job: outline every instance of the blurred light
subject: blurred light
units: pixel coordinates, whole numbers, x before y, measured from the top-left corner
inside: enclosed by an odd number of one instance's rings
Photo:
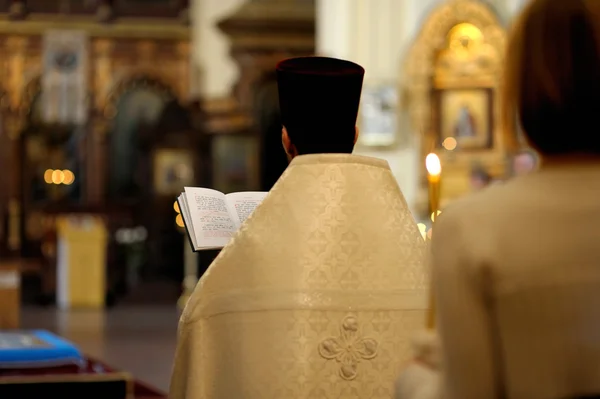
[[[53,169],[49,169],[44,172],[44,181],[48,184],[52,184]]]
[[[75,177],[73,172],[69,170],[63,170],[62,172],[64,177],[63,184],[68,185],[70,185],[74,183],[75,179]]]
[[[438,216],[442,213],[439,209],[436,214],[435,216],[433,211],[430,216],[431,219],[433,223],[434,220],[435,222],[436,215]]]
[[[176,218],[176,222],[177,226],[182,227],[183,229],[184,225],[184,224],[181,214],[178,214]]]
[[[123,228],[116,230],[115,237],[117,243],[122,244],[127,244],[127,240],[128,238],[127,233],[127,229]]]
[[[49,169],[44,172],[44,181],[48,184],[62,184],[69,185],[73,184],[75,180],[75,176],[73,172],[67,169],[63,170],[55,170]]]
[[[140,226],[133,229],[132,234],[134,242],[142,242],[146,240],[148,236],[148,233],[146,228],[142,226]]]
[[[447,150],[452,151],[456,149],[457,147],[457,140],[453,137],[448,137],[443,141],[442,146]]]
[[[115,236],[117,243],[124,245],[128,245],[143,242],[147,240],[148,234],[147,230],[144,226],[140,226],[133,228],[121,228],[116,231]]]
[[[432,153],[431,153],[427,155],[426,160],[426,168],[430,176],[439,176],[441,173],[441,163],[439,158],[436,154]]]
[[[432,229],[430,228],[427,232],[427,238],[431,240],[432,236]]]
[[[177,201],[175,201],[173,205],[173,207],[176,213],[180,214],[180,209]]]
[[[55,184],[59,184],[63,183],[65,177],[63,172],[60,170],[54,170],[52,173],[52,182]]]

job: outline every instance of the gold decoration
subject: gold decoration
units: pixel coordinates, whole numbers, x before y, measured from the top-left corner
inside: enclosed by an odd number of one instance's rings
[[[115,45],[114,41],[104,38],[98,38],[93,40],[92,44],[94,61],[93,62],[95,70],[93,77],[93,89],[96,95],[94,97],[96,109],[101,110],[105,108],[106,104],[105,102],[109,92],[112,82],[113,67],[112,62],[112,56]]]
[[[145,65],[150,65],[157,60],[155,59],[156,55],[156,42],[149,40],[143,40],[138,42],[136,48],[138,55],[138,62]]]
[[[424,134],[421,146],[421,156],[424,158],[438,141],[436,135],[432,112],[434,101],[432,94],[435,89],[488,87],[494,94],[498,93],[501,77],[501,71],[505,53],[506,33],[498,17],[491,8],[482,2],[474,0],[452,0],[444,3],[434,10],[424,23],[418,36],[408,54],[405,65],[405,94],[407,107],[413,129]],[[506,140],[498,123],[498,101],[494,101],[493,133],[495,146],[492,150],[478,155],[478,160],[494,171],[503,170],[505,162]],[[471,157],[462,155],[457,148],[449,154],[439,153],[446,167],[447,181],[446,186],[453,186],[449,182],[455,180],[452,174],[463,173],[470,168]],[[422,186],[418,195],[418,207],[422,213],[427,213],[427,201],[426,170],[420,168]]]
[[[87,32],[89,36],[116,39],[159,39],[182,40],[189,40],[190,36],[190,28],[185,26],[165,23],[155,23],[149,21],[143,22],[137,22],[108,24],[101,24],[90,21],[79,20],[70,18],[66,19],[61,15],[53,16],[49,15],[44,17],[31,18],[27,20],[15,22],[7,20],[0,19],[0,35],[7,35],[18,34],[24,37],[31,36],[40,36],[50,29],[65,30],[83,30]]]
[[[459,57],[469,58],[476,54],[479,47],[481,47],[485,42],[483,34],[479,28],[470,23],[460,23],[452,28],[448,34],[448,49]]]
[[[43,68],[42,51],[44,33],[50,29],[73,29],[86,31],[90,37],[90,96],[93,100],[90,112],[91,132],[94,143],[90,156],[94,168],[100,175],[90,181],[87,188],[92,198],[101,198],[103,189],[102,176],[106,168],[106,149],[104,143],[115,113],[118,97],[125,92],[131,83],[142,78],[159,82],[160,89],[170,93],[183,103],[189,97],[190,53],[190,27],[148,21],[141,23],[122,21],[109,25],[60,17],[32,16],[26,20],[17,22],[9,21],[0,15],[0,74],[5,78],[0,83],[0,113],[3,123],[3,129],[16,151],[16,143],[28,123],[34,101],[41,92],[41,76]],[[19,223],[12,224],[11,247],[16,249],[20,247]],[[160,58],[160,62],[148,62],[141,66],[139,60],[141,52],[145,58]],[[19,192],[23,183],[19,180],[12,189]],[[67,174],[64,182],[69,183],[74,176]],[[16,208],[19,218],[21,210]]]

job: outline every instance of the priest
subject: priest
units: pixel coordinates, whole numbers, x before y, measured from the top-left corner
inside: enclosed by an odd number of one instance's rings
[[[171,399],[258,399],[303,398],[388,399],[393,396],[394,380],[410,355],[409,339],[423,326],[427,304],[427,274],[423,264],[424,242],[386,161],[351,155],[357,136],[356,122],[364,72],[362,67],[347,61],[318,57],[285,60],[277,66],[278,83],[283,130],[283,143],[291,163],[266,198],[209,268],[198,284],[181,317],[178,343],[171,387]]]

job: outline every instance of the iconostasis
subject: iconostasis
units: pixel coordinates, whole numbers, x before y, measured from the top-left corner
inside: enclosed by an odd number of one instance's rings
[[[507,154],[513,150],[510,138],[506,137],[499,120],[499,94],[506,39],[506,32],[495,12],[483,2],[472,0],[455,0],[443,4],[432,12],[424,24],[409,53],[406,66],[407,82],[406,93],[413,130],[420,135],[422,164],[419,171],[421,184],[417,209],[423,215],[427,215],[427,180],[424,160],[427,154],[434,152],[439,156],[442,165],[441,206],[472,191],[472,178],[479,173],[493,179],[503,179],[507,171]]]

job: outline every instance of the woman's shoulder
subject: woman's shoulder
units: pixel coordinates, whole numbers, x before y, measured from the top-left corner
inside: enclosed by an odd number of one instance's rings
[[[527,179],[519,178],[515,178],[505,181],[497,182],[475,193],[471,194],[452,202],[448,208],[460,212],[468,212],[472,210],[481,208],[487,210],[493,207],[497,210],[497,207],[509,205],[513,200],[517,200],[527,195],[529,185]]]
[[[477,227],[486,228],[490,221],[503,218],[513,210],[518,211],[522,198],[527,196],[528,189],[528,185],[520,179],[516,179],[492,185],[478,192],[474,193],[453,201],[444,208],[442,217],[440,215],[440,222],[446,225],[451,225],[454,229],[464,225],[468,226],[470,230],[477,229]]]

